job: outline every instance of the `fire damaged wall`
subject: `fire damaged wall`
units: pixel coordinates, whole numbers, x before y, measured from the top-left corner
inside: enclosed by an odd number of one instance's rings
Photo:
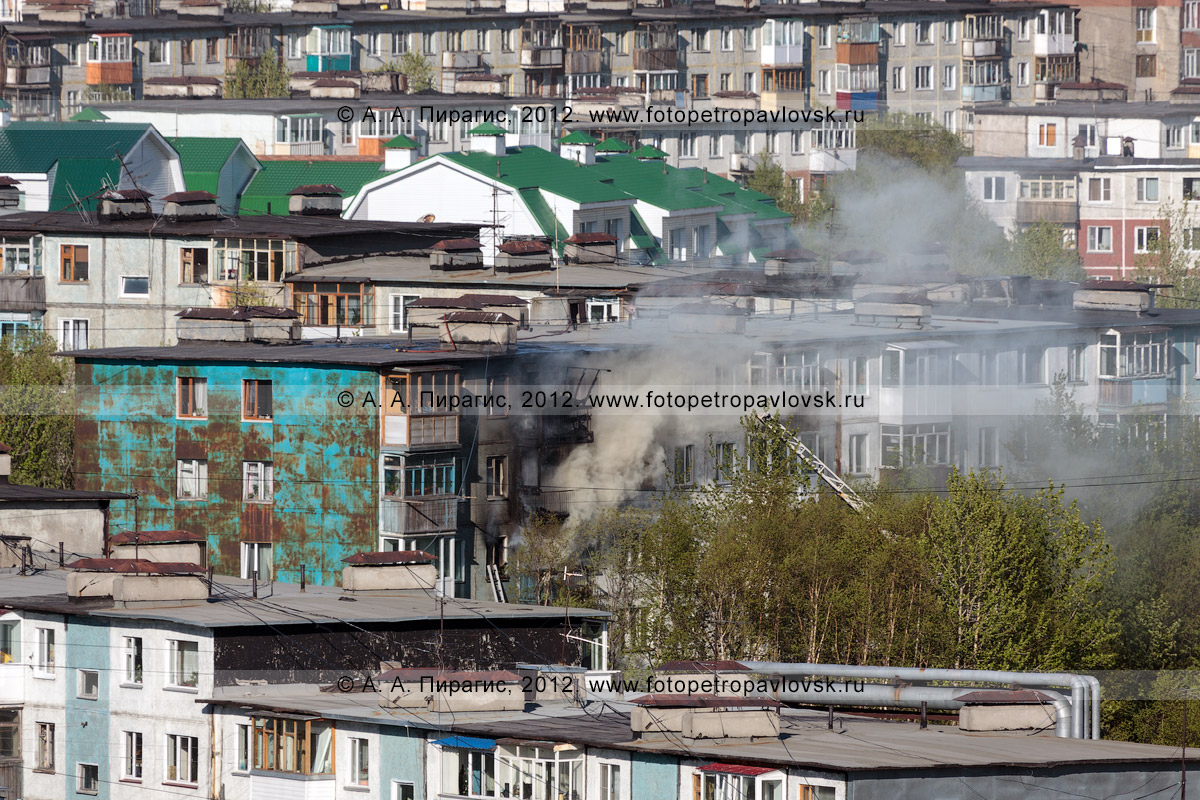
[[[239,575],[242,542],[271,542],[275,579],[297,582],[302,564],[311,583],[336,585],[346,556],[377,547],[379,415],[340,408],[336,401],[339,391],[378,391],[379,374],[375,369],[302,363],[164,362],[146,363],[76,362],[79,413],[75,442],[77,487],[136,493],[137,501],[114,508],[111,530],[186,530],[207,536],[210,562],[218,574]],[[270,419],[243,419],[243,381],[271,381]],[[205,416],[193,418],[179,415],[179,378],[206,379]],[[246,497],[246,463],[271,464],[274,490],[270,499]],[[202,461],[207,473],[205,493],[197,497],[179,486],[180,462]]]
[[[214,637],[214,662],[217,686],[232,685],[239,680],[265,680],[270,683],[333,682],[345,675],[361,678],[365,674],[377,674],[383,661],[396,662],[403,667],[443,667],[449,669],[477,670],[512,669],[519,663],[580,664],[582,655],[579,639],[564,639],[564,632],[576,637],[582,633],[578,626],[565,627],[563,619],[538,621],[497,619],[483,626],[478,620],[447,620],[442,630],[436,622],[384,623],[297,625],[278,629],[282,635],[263,637],[261,628],[218,629]]]

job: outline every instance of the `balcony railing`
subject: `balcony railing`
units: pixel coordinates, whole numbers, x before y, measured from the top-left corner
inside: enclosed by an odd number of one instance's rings
[[[384,430],[384,444],[407,446],[454,445],[458,443],[459,416],[454,414],[444,415],[411,416],[403,415],[385,415]]]
[[[876,64],[879,60],[879,46],[877,42],[864,43],[838,42],[836,46],[836,63],[853,65]]]
[[[1069,55],[1075,53],[1076,42],[1074,34],[1061,33],[1057,34],[1033,34],[1033,52],[1036,57],[1044,57],[1056,55]]]
[[[457,527],[458,500],[455,496],[430,499],[413,499],[405,500],[384,498],[381,502],[380,525],[382,532],[409,535],[454,531]]]
[[[995,57],[1001,55],[1001,40],[997,39],[964,39],[962,42],[962,56],[966,58],[978,58]]]
[[[1017,200],[1016,221],[1020,223],[1050,222],[1055,223],[1076,223],[1079,219],[1078,204],[1074,201],[1051,201]]]
[[[1160,379],[1151,381],[1125,380],[1112,380],[1100,379],[1099,384],[1099,405],[1111,408],[1123,408],[1138,405],[1160,405],[1168,402],[1166,382]]]
[[[633,54],[634,71],[674,71],[678,69],[678,50],[674,48],[635,50]]]
[[[537,69],[550,68],[563,68],[563,49],[559,47],[534,47],[526,46],[521,53],[521,68]]]
[[[597,73],[603,71],[603,55],[601,50],[570,50],[565,53],[564,63],[565,71],[570,74],[580,74]]]
[[[442,68],[458,70],[479,68],[481,59],[481,54],[476,52],[467,52],[445,51],[442,54]]]
[[[997,102],[1003,99],[1003,87],[998,85],[984,86],[970,86],[964,85],[962,88],[962,102],[974,103]]]

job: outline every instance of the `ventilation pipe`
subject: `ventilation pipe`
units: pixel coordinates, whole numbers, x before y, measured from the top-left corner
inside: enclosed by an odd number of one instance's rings
[[[1070,688],[1071,698],[1065,709],[1054,703],[1059,712],[1056,735],[1069,738],[1100,739],[1100,707],[1101,693],[1099,680],[1092,676],[1069,673],[1051,673],[958,669],[933,669],[748,661],[742,661],[742,665],[757,673],[807,677],[814,676],[912,681],[938,681],[976,683],[1015,684],[1028,688],[1055,687]],[[945,687],[908,687],[880,686],[887,691],[884,697],[904,695],[905,703],[895,701],[879,705],[917,707],[924,698],[934,707],[934,696],[926,697],[915,696],[911,690],[949,688]],[[815,702],[828,705],[829,695],[825,694],[818,700],[792,700],[789,693],[780,693],[780,699],[792,702]],[[1064,723],[1063,712],[1070,716],[1069,729]],[[953,694],[961,693],[962,687],[953,688]]]

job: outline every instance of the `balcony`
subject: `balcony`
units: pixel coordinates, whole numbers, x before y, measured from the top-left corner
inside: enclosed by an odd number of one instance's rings
[[[757,157],[747,154],[732,153],[730,156],[730,174],[743,175],[753,173],[757,166]]]
[[[1149,380],[1111,380],[1102,378],[1099,382],[1099,406],[1111,409],[1126,409],[1134,406],[1165,405],[1168,401],[1167,385],[1165,379]]]
[[[395,445],[412,447],[458,445],[459,418],[457,414],[411,416],[405,415],[385,415],[384,444]]]
[[[380,502],[380,530],[386,534],[413,535],[454,531],[457,529],[458,503],[457,497],[419,498],[405,500],[385,498]]]
[[[673,47],[668,48],[637,50],[633,53],[634,71],[660,72],[676,71],[678,67],[678,50]]]
[[[1002,55],[1001,48],[1001,40],[997,39],[964,39],[962,42],[962,56],[965,58],[979,58],[998,57]]]
[[[1075,55],[1076,41],[1074,33],[1061,33],[1053,34],[1033,34],[1033,50],[1035,57],[1042,57],[1068,55]]]
[[[272,771],[252,770],[250,780],[250,797],[285,797],[291,800],[334,800],[336,783],[333,775],[305,775]]]
[[[522,486],[519,490],[519,496],[522,504],[529,513],[545,513],[563,517],[569,516],[570,503],[573,490],[565,489],[548,490],[537,487],[528,487]]]
[[[49,36],[37,34],[12,35],[6,39],[4,45],[5,67],[5,86],[16,88],[48,85],[50,81],[51,46],[54,40]]]
[[[998,102],[1002,100],[1004,95],[1004,87],[999,85],[983,86],[972,86],[964,85],[962,88],[962,101],[966,103],[979,103]]]
[[[585,74],[603,72],[603,55],[602,50],[570,50],[565,53],[565,59],[563,63],[565,70],[568,74]]]
[[[45,278],[39,274],[0,272],[0,308],[6,311],[46,311]]]
[[[1074,201],[1019,200],[1017,201],[1016,216],[1016,221],[1022,224],[1040,222],[1046,222],[1066,224],[1073,224],[1079,221],[1078,204]]]
[[[441,66],[443,70],[474,70],[480,68],[481,62],[481,54],[477,52],[444,51],[441,55]]]
[[[855,110],[874,111],[879,108],[879,91],[871,91],[853,92],[839,90],[836,94],[836,107],[840,110]]]
[[[804,108],[805,93],[801,91],[764,91],[760,96],[760,107],[764,110],[771,111],[786,107],[791,108]]]
[[[854,170],[856,166],[857,149],[846,148],[833,150],[813,150],[809,156],[809,170],[813,173],[823,174]]]
[[[521,68],[526,69],[559,69],[563,67],[563,48],[559,46],[524,46],[521,52]]]
[[[0,664],[0,703],[7,704],[19,704],[24,703],[25,675],[28,665],[13,661],[15,662]]]
[[[881,423],[909,424],[932,419],[948,420],[952,412],[951,395],[944,386],[915,386],[911,387],[885,387],[880,390],[880,406],[879,417]]]
[[[836,62],[840,64],[860,65],[869,64],[877,64],[879,60],[879,46],[877,42],[862,43],[846,42],[838,42],[836,46]]]
[[[716,109],[728,109],[753,110],[759,107],[758,96],[752,92],[730,91],[714,93],[711,97],[712,106]]]

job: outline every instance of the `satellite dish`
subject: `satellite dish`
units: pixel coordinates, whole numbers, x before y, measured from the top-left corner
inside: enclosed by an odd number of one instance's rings
[[[426,214],[418,220],[421,223],[430,223],[434,222],[435,218],[435,214]]]

